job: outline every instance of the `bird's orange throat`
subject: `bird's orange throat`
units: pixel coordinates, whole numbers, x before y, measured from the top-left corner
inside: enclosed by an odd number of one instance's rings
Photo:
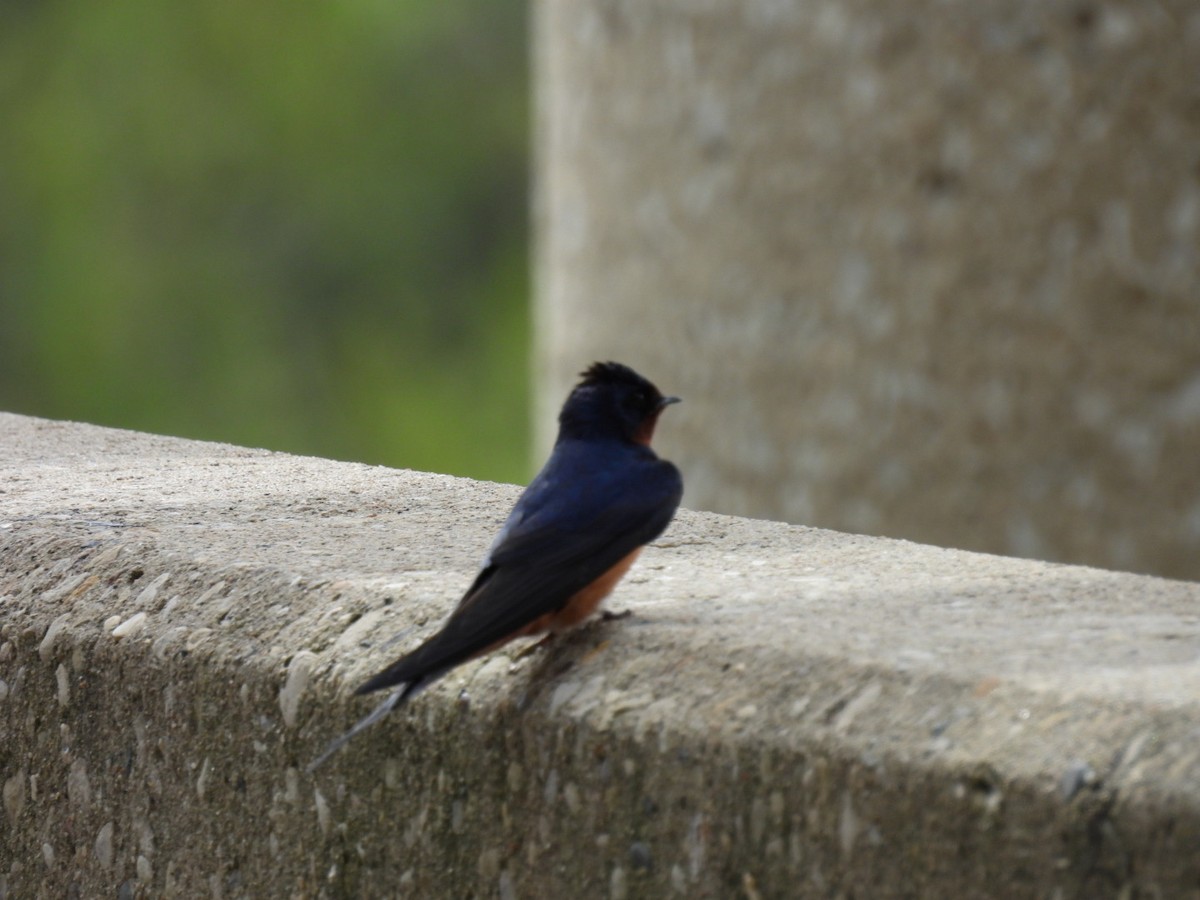
[[[633,441],[644,446],[650,445],[657,422],[662,410],[659,409],[647,416],[640,425],[633,435]]]

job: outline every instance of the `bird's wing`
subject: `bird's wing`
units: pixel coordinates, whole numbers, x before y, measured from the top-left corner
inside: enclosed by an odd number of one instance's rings
[[[574,491],[562,485],[555,490],[555,504],[534,504],[518,522],[510,521],[503,539],[490,551],[489,562],[439,633],[358,688],[359,694],[406,682],[415,690],[459,664],[508,639],[541,616],[561,609],[574,594],[596,580],[635,549],[657,537],[667,527],[681,499],[682,485],[678,470],[668,462],[655,459],[625,468],[610,478],[591,478],[587,487]]]

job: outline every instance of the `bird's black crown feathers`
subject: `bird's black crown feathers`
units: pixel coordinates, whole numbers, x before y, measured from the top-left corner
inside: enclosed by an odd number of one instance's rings
[[[617,362],[609,361],[594,363],[580,374],[580,387],[591,386],[603,384],[617,384],[621,383],[642,385],[647,383],[645,379],[628,366]]]

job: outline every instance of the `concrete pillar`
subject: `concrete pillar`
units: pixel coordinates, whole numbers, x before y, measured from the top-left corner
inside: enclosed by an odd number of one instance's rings
[[[767,2],[763,0],[541,0],[535,5],[537,106],[537,350],[543,445],[573,373],[594,358],[618,357],[687,401],[663,420],[660,447],[685,470],[687,505],[1003,553],[1200,578],[1200,4],[1059,2]]]

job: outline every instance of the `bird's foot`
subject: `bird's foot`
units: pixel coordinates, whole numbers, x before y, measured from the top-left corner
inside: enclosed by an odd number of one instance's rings
[[[626,619],[633,615],[633,609],[626,609],[619,612],[614,612],[606,609],[601,611],[600,619],[605,622]]]
[[[549,644],[555,636],[552,631],[540,640],[527,645],[522,648],[514,655],[513,660],[514,664]]]

